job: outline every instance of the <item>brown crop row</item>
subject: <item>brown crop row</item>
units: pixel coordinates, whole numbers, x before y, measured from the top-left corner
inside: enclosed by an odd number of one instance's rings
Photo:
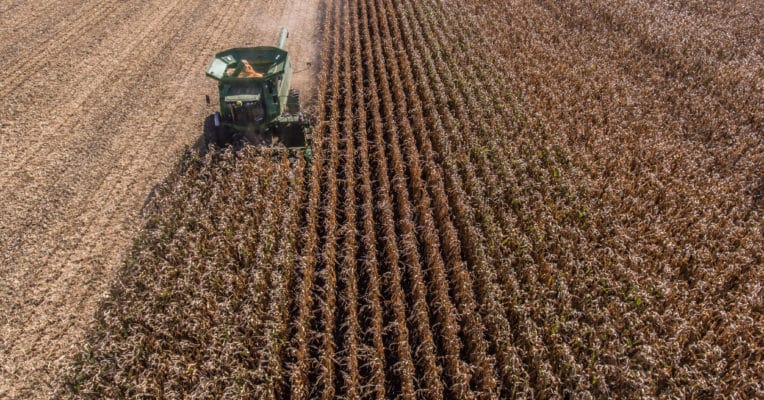
[[[190,156],[170,182],[133,254],[119,288],[104,307],[100,326],[72,372],[69,390],[77,396],[207,397],[427,399],[717,397],[754,398],[763,394],[761,367],[763,350],[761,173],[762,159],[760,65],[761,49],[740,49],[762,26],[718,36],[721,20],[743,18],[721,5],[725,17],[700,13],[693,2],[470,1],[457,3],[434,0],[326,0],[323,49],[312,165],[267,160],[255,150],[213,152],[202,161]],[[682,34],[703,36],[707,41],[680,40]]]

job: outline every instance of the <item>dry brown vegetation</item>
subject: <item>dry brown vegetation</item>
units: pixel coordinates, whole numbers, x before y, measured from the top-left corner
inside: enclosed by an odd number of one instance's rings
[[[762,397],[764,339],[762,197],[764,154],[760,4],[743,2],[469,1],[458,4],[436,0],[327,0],[313,164],[271,158],[254,149],[213,152],[203,158],[189,153],[154,204],[155,209],[99,319],[100,325],[71,369],[66,393],[74,397],[190,397],[474,399],[527,398]]]
[[[282,392],[272,381],[283,373],[284,341],[288,329],[289,307],[288,285],[293,279],[297,245],[304,161],[273,158],[250,147],[240,151],[211,152],[202,158],[196,153],[188,153],[153,202],[143,234],[137,239],[129,259],[113,287],[110,299],[102,305],[98,316],[99,324],[91,340],[94,351],[81,354],[80,366],[72,381],[73,391],[94,392],[99,397],[139,396],[145,393],[181,394],[218,397],[233,396],[250,398]]]

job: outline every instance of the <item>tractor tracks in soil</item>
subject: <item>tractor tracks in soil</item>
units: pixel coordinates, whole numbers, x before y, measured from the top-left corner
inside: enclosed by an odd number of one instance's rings
[[[99,2],[92,0],[80,2],[71,0],[46,2],[27,2],[7,10],[0,10],[5,17],[0,24],[0,53],[11,54],[15,51],[24,54],[32,54],[40,51],[42,47],[60,42],[60,36],[76,32],[75,27],[98,22],[97,15],[114,15],[107,12],[119,5],[124,9],[135,7],[135,3],[117,2]],[[8,63],[16,63],[23,60],[24,56],[16,53],[16,57],[3,58],[3,68]]]
[[[119,18],[129,18],[130,9],[121,2],[114,1],[101,4],[96,7],[85,7],[62,18],[46,20],[35,23],[30,22],[29,29],[24,29],[24,32],[11,35],[4,31],[6,44],[1,50],[9,62],[0,65],[9,72],[0,81],[0,95],[6,96],[15,91],[21,85],[32,80],[41,80],[37,77],[48,77],[44,81],[55,80],[57,72],[62,69],[59,63],[75,61],[75,57],[70,57],[66,60],[61,60],[54,56],[64,54],[62,50],[67,49],[73,52],[85,52],[91,47],[94,41],[103,38],[99,33],[109,34],[110,26],[118,26]],[[52,26],[51,26],[51,21],[60,21]],[[57,9],[50,9],[49,12],[57,12]]]
[[[272,1],[194,2],[145,0],[86,6],[58,2],[47,7],[31,7],[24,4],[7,6],[21,13],[11,23],[19,29],[0,24],[0,51],[10,59],[0,76],[0,90],[4,95],[0,109],[0,193],[5,207],[0,222],[0,314],[8,316],[0,322],[0,397],[23,398],[48,397],[60,382],[58,374],[85,331],[140,223],[140,211],[148,194],[171,168],[183,147],[193,145],[202,133],[203,120],[213,110],[204,104],[204,94],[215,95],[215,84],[204,77],[203,70],[212,54],[222,48],[274,41],[277,33],[265,20],[283,20],[287,8]],[[300,43],[301,36],[312,37],[313,19],[295,27],[286,46],[297,45],[296,58],[311,57],[313,43]],[[18,52],[20,38],[32,38],[33,48]],[[23,77],[8,72],[23,67],[33,69]],[[318,1],[301,1],[311,7],[315,15]],[[62,21],[49,27],[40,27],[54,21]]]

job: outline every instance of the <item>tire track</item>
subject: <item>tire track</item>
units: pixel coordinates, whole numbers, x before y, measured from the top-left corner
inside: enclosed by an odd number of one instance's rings
[[[55,6],[56,2],[52,1],[48,2],[42,4],[38,2],[30,2],[22,0],[18,0],[14,1],[6,1],[0,2],[0,15],[11,16],[3,20],[3,24],[11,22],[16,22],[20,20],[24,22],[34,18],[35,14],[46,11]],[[14,19],[14,14],[22,16]],[[23,6],[29,6],[29,9],[24,9]],[[35,6],[40,7],[39,9],[34,9]]]
[[[110,25],[103,16],[112,15],[119,5],[124,5],[129,3],[112,0],[113,2],[97,8],[98,12],[85,18],[78,18],[72,26],[68,24],[61,24],[63,35],[57,36],[57,32],[53,32],[49,38],[40,46],[34,48],[34,52],[27,58],[14,58],[15,62],[4,66],[3,69],[9,71],[23,71],[29,68],[38,68],[46,65],[45,60],[49,59],[51,54],[59,54],[62,43],[66,44],[71,41],[79,42],[90,40],[91,32],[100,26],[108,27]],[[38,77],[37,75],[28,76],[20,73],[10,74],[4,79],[0,80],[0,98],[4,98],[14,91],[22,84]],[[43,75],[40,70],[38,75]]]
[[[33,51],[41,45],[49,43],[55,40],[59,33],[64,32],[84,14],[95,5],[100,4],[95,0],[87,2],[78,2],[71,0],[63,2],[46,1],[41,8],[41,2],[28,2],[19,10],[4,11],[0,10],[0,15],[7,15],[16,14],[0,22],[0,54],[14,55],[19,52]],[[11,62],[17,57],[10,57],[0,61],[0,68],[6,68],[6,61]]]

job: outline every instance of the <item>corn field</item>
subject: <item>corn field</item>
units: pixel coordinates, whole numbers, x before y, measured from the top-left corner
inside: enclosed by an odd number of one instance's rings
[[[633,398],[761,398],[764,394],[764,258],[764,61],[764,8],[759,1],[559,1],[325,0],[321,69],[318,86],[312,162],[276,157],[252,147],[186,154],[150,206],[147,223],[99,315],[96,328],[69,370],[64,396],[76,398],[133,397],[164,398],[366,399]]]

